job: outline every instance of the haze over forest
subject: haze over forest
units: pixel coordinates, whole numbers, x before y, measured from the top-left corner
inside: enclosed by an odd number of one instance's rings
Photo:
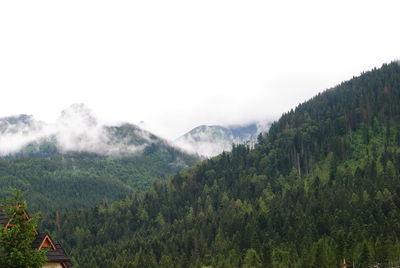
[[[201,1],[170,0],[130,1],[71,0],[63,2],[48,0],[0,1],[0,202],[6,209],[0,208],[0,267],[5,261],[14,268],[31,267],[18,262],[32,261],[28,253],[42,253],[31,246],[50,244],[47,256],[56,254],[61,245],[52,245],[50,237],[60,241],[65,250],[63,267],[86,268],[149,268],[226,267],[309,268],[353,266],[357,268],[376,267],[400,267],[400,38],[398,33],[400,3],[394,0],[278,1],[205,0]],[[18,202],[2,202],[19,189],[28,204],[29,215],[40,212],[39,233],[15,223],[18,219],[27,224],[27,218]],[[33,268],[42,267],[44,259]]]

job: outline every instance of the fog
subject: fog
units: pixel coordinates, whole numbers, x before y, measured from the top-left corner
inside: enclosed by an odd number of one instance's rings
[[[258,134],[267,132],[272,122],[273,121],[264,119],[250,124],[227,126],[200,126],[196,128],[175,140],[176,145],[191,153],[196,153],[202,156],[209,157],[215,156],[225,151],[231,151],[232,147],[232,144],[239,144],[248,143],[250,146],[256,142]]]
[[[55,144],[60,152],[84,152],[95,153],[104,155],[127,154],[135,154],[141,152],[148,144],[152,143],[149,132],[138,128],[131,129],[130,135],[135,135],[141,139],[143,144],[131,144],[128,137],[116,138],[110,129],[117,126],[121,126],[122,124],[107,125],[102,121],[87,107],[83,104],[73,104],[68,108],[63,110],[55,123],[46,123],[35,120],[34,116],[22,115],[12,116],[0,119],[0,155],[4,156],[18,152],[26,146],[30,144],[38,144],[44,141],[55,141]]]

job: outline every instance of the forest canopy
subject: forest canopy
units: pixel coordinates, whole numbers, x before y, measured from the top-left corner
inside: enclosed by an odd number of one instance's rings
[[[225,153],[178,173],[166,181],[155,182],[149,190],[137,192],[122,201],[61,214],[60,225],[55,225],[55,213],[46,215],[42,225],[63,240],[78,267],[280,267],[337,267],[344,259],[358,267],[367,267],[376,264],[399,263],[400,259],[400,66],[396,61],[363,74],[322,93],[285,114],[271,126],[269,132],[259,137],[259,143],[252,148],[247,145],[234,145],[231,153]]]

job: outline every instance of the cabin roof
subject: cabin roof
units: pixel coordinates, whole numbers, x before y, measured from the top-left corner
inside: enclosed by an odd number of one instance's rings
[[[67,255],[65,251],[58,240],[55,242],[56,250],[49,250],[47,253],[47,255],[49,262],[63,262],[67,264],[69,268],[72,264],[70,259]]]
[[[55,247],[55,249],[51,249],[47,251],[46,255],[48,260],[48,262],[59,262],[63,263],[67,267],[72,267],[72,263],[70,259],[61,245],[59,241],[53,242],[52,239],[47,233],[43,232],[38,232],[36,237],[32,244],[32,248],[39,249],[42,244],[46,238],[50,239],[51,243],[53,243]],[[6,226],[9,222],[9,221],[8,217],[4,214],[3,210],[0,207],[0,223],[2,226]]]
[[[41,244],[45,238],[47,234],[44,232],[39,232],[32,244],[32,247],[36,249],[40,247]]]
[[[8,223],[9,225],[9,219],[1,208],[0,209],[0,224],[3,226],[7,226]],[[30,218],[29,214],[25,211],[23,211],[24,215],[27,220],[31,219]],[[37,232],[36,229],[35,232]]]

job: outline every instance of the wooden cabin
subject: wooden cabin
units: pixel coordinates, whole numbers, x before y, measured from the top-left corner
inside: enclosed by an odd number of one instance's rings
[[[54,241],[50,236],[50,235],[44,232],[40,232],[36,231],[36,237],[32,244],[32,248],[40,250],[41,249],[48,249],[47,254],[46,252],[47,258],[47,263],[42,267],[47,268],[69,268],[73,266],[71,260],[64,250],[59,241]],[[0,208],[0,225],[6,228],[11,227],[10,223],[10,219],[5,215]],[[24,212],[27,221],[30,219],[28,213]]]

